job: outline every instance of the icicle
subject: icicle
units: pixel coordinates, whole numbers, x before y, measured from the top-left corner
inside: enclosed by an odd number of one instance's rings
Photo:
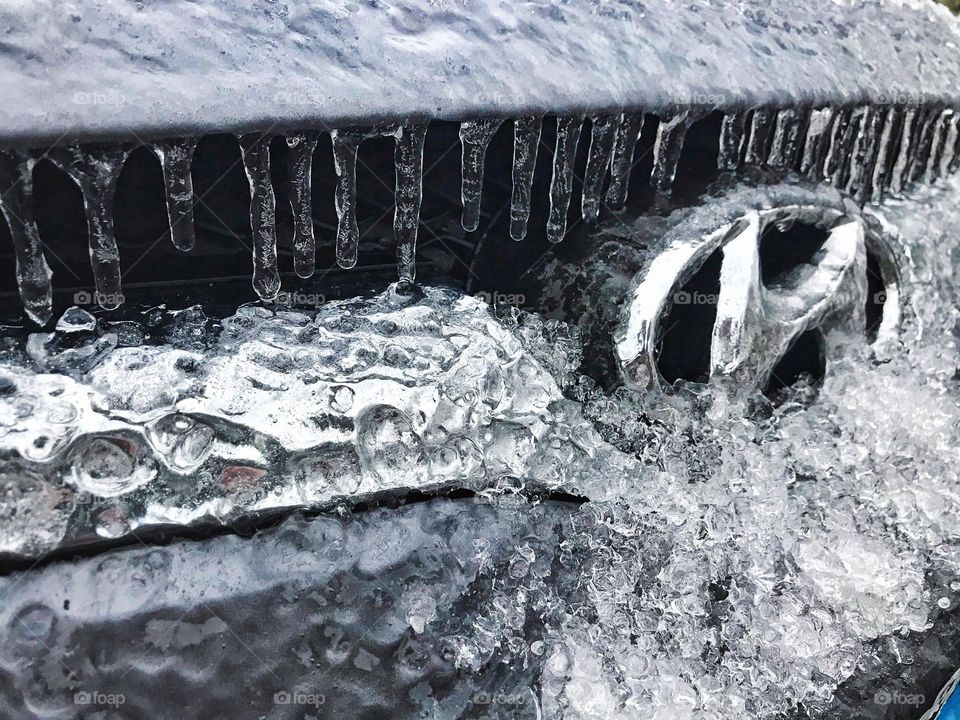
[[[927,163],[924,176],[927,183],[933,183],[941,177],[941,163],[943,156],[947,149],[948,138],[953,115],[953,111],[948,109],[941,112],[936,123],[931,145],[931,149]]]
[[[336,243],[336,257],[339,266],[348,270],[356,265],[358,253],[359,231],[356,216],[356,169],[358,149],[363,135],[352,128],[331,131],[335,170],[337,177],[335,193],[335,207],[338,220]]]
[[[944,150],[941,158],[939,171],[940,177],[945,177],[952,169],[953,165],[956,160],[958,149],[958,140],[960,140],[960,114],[956,111],[951,111],[944,144]]]
[[[668,119],[661,120],[658,130],[654,151],[654,164],[651,179],[651,184],[657,194],[663,196],[669,194],[674,180],[686,133],[694,119],[688,111],[682,111]]]
[[[76,147],[51,152],[50,159],[74,180],[80,189],[83,197],[89,236],[89,250],[98,304],[105,309],[114,309],[123,303],[119,254],[114,234],[113,217],[113,203],[117,182],[131,148],[125,146],[110,148],[101,147],[80,149]]]
[[[796,161],[800,143],[800,135],[804,119],[803,112],[795,109],[787,108],[777,112],[772,144],[768,155],[767,164],[771,167],[792,169]]]
[[[270,300],[276,297],[280,289],[280,282],[277,259],[277,248],[275,226],[275,200],[270,171],[270,136],[258,134],[240,136],[240,146],[251,195],[250,217],[253,245],[253,288],[261,299]]]
[[[394,233],[397,250],[398,271],[401,283],[412,283],[415,278],[415,258],[416,244],[422,195],[422,178],[423,152],[427,123],[406,125],[398,131],[395,142],[396,205],[394,219]]]
[[[937,109],[928,109],[922,116],[909,174],[910,181],[918,181],[923,178],[927,162],[933,150],[934,139],[939,122],[940,114]]]
[[[841,144],[838,163],[831,181],[838,189],[846,189],[851,175],[854,171],[856,148],[858,141],[862,136],[867,120],[867,107],[857,107],[852,110],[849,121],[846,127]]]
[[[836,111],[830,134],[829,148],[824,161],[824,177],[828,182],[839,184],[842,180],[850,150],[848,143],[851,139],[849,135],[850,127],[853,123],[853,110],[845,108]]]
[[[824,165],[829,146],[834,112],[832,108],[827,107],[812,111],[808,123],[800,171],[805,177],[815,180],[822,178],[824,173]]]
[[[740,166],[744,143],[746,129],[747,111],[726,112],[722,122],[718,163],[719,168],[725,170],[735,170]]]
[[[559,243],[565,235],[567,228],[567,218],[573,182],[573,169],[583,120],[579,117],[559,117],[557,121],[556,142],[550,194],[550,213],[547,225],[547,237],[550,242]]]
[[[901,129],[898,154],[889,178],[889,189],[895,194],[901,193],[909,182],[908,178],[917,130],[919,124],[918,112],[916,108],[910,108],[905,111]]]
[[[882,111],[871,106],[864,109],[858,132],[854,140],[853,149],[851,156],[849,175],[846,182],[846,191],[862,204],[871,194],[873,189],[871,185],[874,167],[877,159],[877,152],[883,117]]]
[[[767,149],[774,122],[774,110],[758,108],[754,110],[751,125],[751,130],[744,161],[747,165],[761,165],[767,158]]]
[[[7,222],[14,247],[18,290],[25,310],[30,319],[39,324],[44,324],[50,319],[52,312],[52,299],[51,272],[44,255],[41,241],[34,217],[32,172],[35,161],[28,156],[10,152],[0,152],[0,189],[0,209]]]
[[[514,143],[510,234],[513,239],[519,241],[526,236],[531,204],[532,186],[542,125],[542,117],[527,117],[516,120],[514,126]]]
[[[290,202],[293,221],[293,256],[295,273],[302,278],[308,278],[313,275],[315,268],[315,242],[313,222],[311,191],[312,181],[312,157],[319,139],[319,132],[306,132],[288,136],[286,142],[289,149],[288,158],[288,171]]]
[[[381,136],[397,136],[401,128],[394,124],[369,127],[354,127],[338,129],[331,131],[335,170],[337,177],[337,183],[335,191],[335,207],[338,218],[338,224],[336,244],[336,254],[338,265],[345,269],[353,268],[357,262],[359,239],[359,231],[356,215],[357,192],[356,179],[356,168],[359,145],[364,139]]]
[[[584,178],[581,202],[582,217],[588,224],[598,221],[603,187],[610,166],[616,126],[616,116],[608,115],[591,115],[591,136]]]
[[[167,213],[172,242],[179,250],[188,251],[193,248],[195,241],[194,223],[193,218],[194,195],[191,171],[192,160],[198,141],[195,137],[160,141],[152,144],[151,148],[160,161],[164,180]]]
[[[611,164],[611,178],[606,197],[607,206],[614,212],[621,212],[625,207],[628,194],[630,176],[633,166],[633,157],[635,148],[643,129],[644,117],[642,112],[621,114],[617,127]]]
[[[894,107],[890,107],[884,112],[883,127],[878,143],[877,155],[872,176],[872,191],[871,202],[876,205],[882,202],[884,191],[889,185],[889,176],[892,170],[891,166],[896,132],[902,119],[900,110]]]
[[[959,131],[957,134],[957,141],[953,147],[953,158],[950,162],[950,167],[947,169],[951,172],[957,172],[960,168],[960,133]],[[960,111],[957,111],[956,117],[959,124],[960,123]],[[960,126],[958,125],[957,130],[960,131]]]
[[[462,122],[459,133],[462,146],[462,177],[461,196],[463,209],[462,214],[462,227],[469,232],[475,231],[479,224],[485,155],[487,147],[503,121],[498,117]]]

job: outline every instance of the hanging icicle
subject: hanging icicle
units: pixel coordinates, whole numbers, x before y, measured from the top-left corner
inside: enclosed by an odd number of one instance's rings
[[[313,155],[319,139],[319,132],[304,132],[288,136],[286,142],[289,149],[287,160],[288,166],[289,198],[293,221],[293,236],[292,240],[294,267],[296,274],[302,278],[310,278],[315,270],[316,247],[313,223],[312,198],[312,163]]]
[[[423,152],[427,124],[423,123],[404,125],[397,133],[395,143],[395,165],[396,185],[395,190],[396,204],[394,218],[394,233],[397,250],[398,273],[402,284],[411,284],[415,279],[415,265],[416,245],[422,196]]]
[[[758,166],[764,163],[768,156],[768,150],[774,125],[775,111],[764,108],[758,108],[753,111],[750,129],[750,134],[746,149],[744,161],[747,165]]]
[[[558,117],[552,179],[550,190],[550,211],[547,227],[547,237],[550,242],[557,243],[563,239],[567,230],[567,217],[573,183],[573,172],[577,148],[583,121],[582,117]]]
[[[542,118],[538,116],[517,119],[514,124],[514,144],[512,186],[510,235],[516,242],[526,237],[531,203],[532,187],[542,127]]]
[[[878,143],[877,155],[871,182],[872,187],[871,202],[876,205],[882,202],[885,190],[889,185],[889,178],[892,168],[896,138],[902,121],[902,113],[897,107],[889,107],[885,111],[881,111],[883,115],[883,128]]]
[[[835,183],[838,176],[843,173],[849,150],[844,146],[853,111],[848,108],[841,108],[835,112],[831,128],[828,148],[824,161],[823,175],[827,182]]]
[[[933,151],[934,140],[940,118],[940,108],[927,108],[918,121],[919,129],[908,178],[912,183],[923,179],[929,157]]]
[[[247,176],[251,197],[250,218],[253,246],[253,288],[262,300],[272,300],[279,294],[280,282],[277,258],[275,198],[270,174],[270,148],[271,136],[259,134],[250,134],[239,137],[243,164]]]
[[[354,129],[347,128],[331,131],[334,161],[337,180],[335,191],[335,207],[338,220],[336,243],[336,258],[339,266],[346,269],[355,267],[358,257],[359,233],[356,215],[357,192],[356,187],[356,169],[358,149],[364,134]]]
[[[905,110],[901,127],[897,157],[889,176],[889,188],[892,193],[899,194],[904,190],[909,183],[908,177],[911,165],[912,153],[914,152],[919,118],[919,112],[917,108],[910,107]]]
[[[960,140],[960,112],[954,110],[951,112],[944,142],[944,149],[940,161],[939,176],[944,177],[950,172],[952,166],[955,161],[958,148],[958,140]]]
[[[459,133],[462,146],[462,184],[461,189],[462,209],[462,224],[464,229],[469,232],[475,231],[479,224],[485,157],[489,143],[503,122],[503,118],[489,118],[462,122]]]
[[[949,108],[941,111],[935,126],[930,152],[924,174],[924,181],[933,184],[941,177],[941,163],[943,156],[947,149],[948,139],[953,113]]]
[[[880,109],[868,106],[864,110],[858,133],[854,140],[849,173],[845,187],[847,192],[862,204],[872,195],[872,181],[884,116]]]
[[[171,239],[175,247],[182,251],[190,251],[195,245],[195,236],[193,210],[195,202],[191,171],[192,160],[198,143],[197,138],[184,138],[158,141],[151,145],[151,149],[160,161],[164,180],[166,205]]]
[[[834,112],[832,108],[827,107],[813,110],[808,121],[800,169],[801,174],[812,180],[818,180],[824,176],[824,166],[830,143],[830,137]]]
[[[125,161],[131,150],[129,146],[111,147],[100,146],[83,148],[74,146],[55,150],[49,154],[50,159],[76,183],[82,193],[88,229],[90,255],[98,304],[105,309],[114,309],[123,302],[119,253],[114,234],[113,201],[117,183]]]
[[[581,202],[582,217],[588,223],[596,222],[599,216],[603,185],[610,167],[616,126],[616,116],[608,115],[591,115],[591,136],[585,172]]]
[[[611,163],[611,178],[606,197],[607,206],[614,212],[620,212],[624,210],[628,195],[630,176],[633,166],[633,156],[636,145],[640,138],[644,123],[644,116],[642,112],[620,114],[617,126]]]
[[[661,119],[658,129],[654,149],[654,159],[651,180],[651,184],[657,195],[663,197],[669,195],[673,184],[687,131],[695,119],[689,110],[683,110],[668,118]]]
[[[4,150],[0,155],[0,209],[8,225],[14,248],[18,291],[28,318],[41,325],[50,319],[52,312],[52,298],[51,271],[46,261],[34,216],[32,171],[35,162],[29,155]]]
[[[801,133],[806,120],[805,111],[788,108],[777,111],[772,142],[766,163],[771,167],[787,169],[792,169],[795,165],[801,144]]]
[[[728,112],[724,116],[721,127],[720,146],[718,160],[718,167],[722,170],[735,170],[740,167],[746,131],[746,123],[748,115],[748,111],[741,110]]]

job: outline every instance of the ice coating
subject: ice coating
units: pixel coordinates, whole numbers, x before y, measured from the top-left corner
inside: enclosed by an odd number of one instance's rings
[[[484,168],[487,146],[502,123],[503,118],[486,118],[461,123],[459,134],[462,146],[461,198],[463,207],[462,226],[468,233],[476,230],[479,225]]]
[[[529,217],[533,178],[540,141],[542,118],[534,116],[515,120],[514,133],[514,151],[513,182],[511,205],[511,218],[510,235],[515,240],[521,240],[526,236]]]
[[[302,278],[310,278],[314,273],[316,248],[313,224],[313,215],[311,195],[313,153],[319,139],[319,133],[304,132],[289,136],[285,139],[289,149],[288,160],[288,175],[290,179],[290,201],[293,220],[293,244],[294,268],[297,275]]]
[[[170,314],[153,331],[164,343],[124,345],[110,326],[77,307],[67,311],[53,332],[31,335],[24,350],[38,373],[3,364],[3,444],[21,459],[3,465],[5,475],[25,471],[41,491],[58,494],[58,510],[70,518],[72,506],[83,495],[91,524],[71,529],[71,542],[126,533],[137,527],[202,520],[225,521],[257,509],[330,503],[337,498],[450,484],[481,488],[501,474],[542,476],[546,486],[556,483],[554,464],[590,465],[616,455],[564,401],[556,382],[537,357],[524,349],[519,329],[501,327],[481,300],[427,287],[423,293],[398,294],[395,290],[364,300],[330,303],[314,314],[244,306],[234,315],[215,322],[196,307]],[[5,525],[2,551],[15,554],[32,553],[60,544],[56,524],[37,518],[36,528],[52,527],[43,544]],[[551,362],[566,358],[561,334]],[[175,498],[165,497],[171,483],[178,488]],[[578,437],[575,448],[566,438]]]
[[[130,151],[129,146],[83,148],[75,146],[53,150],[49,158],[76,183],[82,194],[88,230],[90,260],[93,273],[98,304],[105,309],[117,308],[123,301],[119,253],[114,232],[113,201],[117,184],[124,162]]]
[[[643,107],[656,114],[698,97],[739,107],[808,105],[862,101],[892,94],[944,99],[960,97],[957,20],[942,6],[919,1],[813,0],[800,6],[792,0],[698,3],[575,0],[545,11],[544,5],[477,0],[466,6],[405,0],[355,5],[336,0],[313,5],[265,7],[224,0],[171,0],[158,6],[109,0],[67,12],[46,4],[19,5],[9,13],[5,47],[0,56],[0,88],[6,103],[0,113],[0,144],[38,142],[43,148],[66,134],[66,141],[137,137],[196,136],[211,132],[286,132],[289,128],[349,126],[388,118],[425,117],[457,121],[490,113],[513,118],[539,113]],[[179,29],[186,24],[196,32],[186,37]]]
[[[195,241],[195,234],[193,218],[193,209],[195,202],[191,172],[192,159],[198,142],[197,138],[186,138],[159,141],[152,144],[152,149],[160,161],[164,180],[166,205],[169,225],[172,242],[179,250],[188,251],[193,248]]]
[[[0,152],[0,183],[6,189],[0,197],[0,211],[7,222],[14,245],[17,287],[24,307],[32,321],[42,325],[50,319],[52,312],[52,298],[51,271],[46,261],[34,216],[32,171],[34,163],[32,158],[16,153]]]
[[[75,308],[52,335],[34,334],[26,358],[14,349],[4,356],[0,419],[8,478],[3,520],[5,541],[31,553],[94,529],[101,535],[122,534],[140,522],[186,522],[201,515],[366,496],[381,489],[465,483],[495,501],[518,501],[517,488],[557,487],[591,500],[555,523],[544,518],[503,556],[503,524],[488,516],[462,558],[471,567],[493,554],[490,583],[482,583],[469,614],[443,600],[457,581],[433,582],[429,602],[402,594],[408,627],[433,633],[454,624],[452,667],[469,674],[494,656],[509,658],[511,679],[533,662],[538,677],[521,681],[544,717],[604,719],[641,717],[778,718],[803,706],[812,718],[842,717],[832,705],[841,684],[883,667],[884,678],[913,660],[905,644],[941,630],[960,600],[960,559],[955,534],[960,516],[956,320],[957,191],[957,180],[889,202],[875,213],[910,245],[920,337],[909,331],[890,358],[878,363],[859,336],[833,335],[840,347],[819,389],[801,383],[775,407],[690,383],[671,394],[603,390],[581,373],[581,340],[572,327],[518,311],[494,317],[480,302],[452,291],[426,288],[422,299],[384,295],[332,304],[318,312],[278,312],[252,306],[218,322],[192,310],[165,314],[158,345],[121,346],[114,328]],[[608,321],[650,241],[690,212],[680,209],[675,217],[643,219],[592,239],[586,260],[554,261],[543,270],[556,294],[543,299],[591,338],[591,325]],[[39,583],[16,574],[3,618],[34,609]],[[21,673],[2,697],[41,696],[42,682]],[[44,468],[61,452],[76,470],[66,483],[52,483]],[[302,560],[280,553],[279,575],[310,560],[312,550]],[[46,604],[39,616],[74,623],[61,609]],[[56,635],[65,648],[87,647],[82,636]],[[81,677],[93,683],[105,671],[94,660]],[[109,583],[98,583],[99,603],[113,598]],[[351,550],[328,549],[352,567]],[[413,704],[421,710],[436,699],[427,694]],[[119,475],[132,490],[115,495]]]
[[[819,108],[812,111],[807,125],[800,170],[803,175],[812,180],[818,180],[823,177],[824,168],[835,111],[831,108]]]

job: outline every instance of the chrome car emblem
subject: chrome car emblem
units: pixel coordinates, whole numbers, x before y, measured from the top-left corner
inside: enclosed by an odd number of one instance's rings
[[[874,343],[879,350],[897,337],[904,300],[900,253],[881,232],[869,229],[858,209],[798,204],[751,211],[694,240],[677,239],[651,261],[634,286],[617,339],[616,351],[625,383],[636,389],[662,388],[667,384],[657,367],[657,347],[662,337],[662,322],[682,288],[716,250],[722,251],[719,291],[710,344],[709,376],[711,381],[729,377],[738,388],[763,388],[779,359],[802,333],[813,328],[838,326],[861,333],[866,331],[867,275],[868,253],[878,259],[884,288],[882,320]],[[778,277],[767,286],[761,279],[760,242],[765,230],[772,225],[787,227],[796,222],[806,223],[828,231],[827,239],[812,260]]]

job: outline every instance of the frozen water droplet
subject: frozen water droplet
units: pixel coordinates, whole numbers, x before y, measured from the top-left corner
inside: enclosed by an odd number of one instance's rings
[[[550,211],[547,227],[547,237],[550,242],[558,243],[565,237],[567,226],[567,217],[573,185],[573,170],[582,124],[582,117],[558,117],[552,179],[550,190]]]
[[[597,115],[591,117],[591,136],[583,184],[582,205],[582,216],[587,223],[595,222],[599,217],[600,207],[603,185],[610,167],[616,124],[616,117],[609,115]]]
[[[273,300],[281,290],[277,259],[275,199],[270,172],[270,136],[254,134],[240,137],[240,146],[251,195],[250,218],[253,241],[253,288],[262,300]]]
[[[120,437],[95,437],[82,443],[72,452],[71,472],[76,486],[81,490],[102,497],[110,497],[127,492],[149,481],[154,475],[153,467],[147,457],[141,457],[135,444],[130,440]]]
[[[57,624],[57,617],[53,610],[46,605],[39,603],[33,603],[18,611],[11,620],[8,629],[10,640],[24,652],[36,652],[38,648],[46,647],[50,643]]]
[[[354,400],[354,391],[348,386],[341,385],[331,387],[331,396],[330,405],[336,412],[343,413],[347,413],[352,409]]]
[[[476,230],[479,224],[485,158],[487,147],[503,121],[500,117],[461,122],[459,134],[462,146],[462,174],[461,197],[463,209],[462,226],[468,233]]]
[[[288,170],[290,201],[293,223],[293,242],[294,270],[299,277],[308,278],[313,275],[315,267],[315,238],[314,233],[311,195],[313,154],[319,139],[319,134],[314,132],[306,132],[288,136],[286,142],[289,149],[288,158]]]
[[[398,272],[401,283],[412,283],[415,278],[415,267],[416,247],[422,196],[423,149],[427,127],[426,123],[404,125],[398,132],[395,142],[396,207],[394,217],[394,234],[397,251]]]
[[[47,323],[52,313],[52,274],[44,256],[42,244],[34,217],[33,184],[32,174],[34,163],[33,159],[17,153],[2,151],[0,155],[0,210],[7,222],[14,248],[17,286],[24,308],[31,320],[39,324]]]
[[[642,112],[621,114],[617,126],[611,163],[611,178],[606,197],[606,203],[613,212],[621,212],[625,207],[628,195],[630,174],[633,167],[633,157],[635,148],[643,129],[644,117]]]
[[[358,452],[362,466],[378,483],[387,486],[402,486],[411,476],[426,480],[428,469],[421,441],[414,431],[410,418],[397,408],[384,405],[367,407],[356,419],[356,432]]]
[[[188,251],[192,249],[195,243],[194,221],[193,217],[194,195],[191,171],[192,159],[198,142],[196,138],[187,138],[160,141],[152,144],[151,148],[160,161],[164,180],[167,213],[172,242],[179,250]]]
[[[541,134],[542,118],[538,116],[519,118],[515,121],[514,132],[514,144],[510,232],[512,239],[519,241],[526,237],[530,208],[533,180]]]
[[[938,599],[937,604],[941,609],[946,610],[950,608],[951,602],[947,596],[943,596]]]

